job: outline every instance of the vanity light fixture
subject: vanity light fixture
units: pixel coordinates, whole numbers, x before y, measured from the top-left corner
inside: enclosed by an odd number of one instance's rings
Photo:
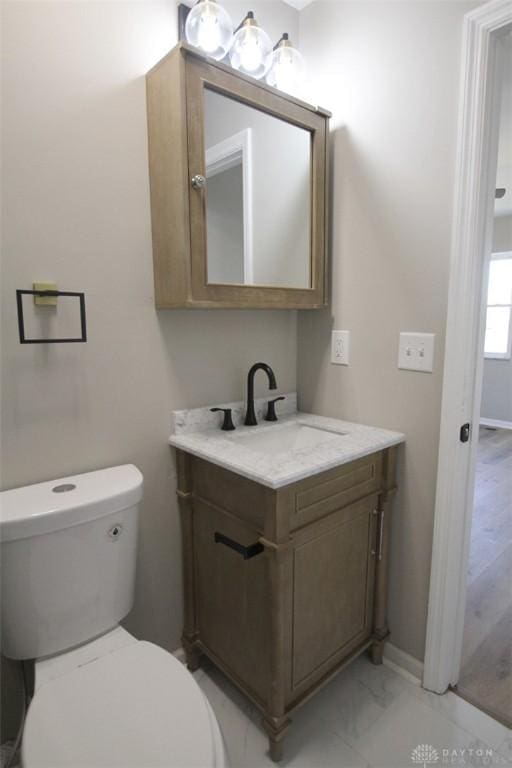
[[[269,58],[269,66],[266,80],[268,84],[280,90],[295,96],[300,95],[300,91],[303,84],[305,65],[303,55],[292,45],[288,33],[284,33],[275,46]]]
[[[180,39],[185,39],[191,45],[201,50],[210,57],[218,61],[229,62],[233,68],[256,79],[265,79],[268,84],[280,90],[299,97],[303,87],[305,64],[302,55],[291,43],[288,33],[284,33],[273,48],[269,35],[257,24],[253,11],[249,11],[235,30],[229,15],[217,0],[197,0],[192,8],[181,2],[178,7],[178,15]]]
[[[233,38],[233,24],[226,10],[215,0],[198,0],[187,16],[185,26],[185,34],[187,42],[202,50],[209,56],[216,60],[222,60],[228,52]]]
[[[253,12],[249,11],[235,31],[230,51],[230,61],[232,66],[244,74],[260,79],[266,75],[270,61],[269,57],[272,51],[272,43],[266,32],[257,24]]]

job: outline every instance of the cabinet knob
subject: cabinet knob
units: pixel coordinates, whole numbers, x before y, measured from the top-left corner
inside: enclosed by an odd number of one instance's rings
[[[192,177],[191,182],[193,188],[196,189],[203,189],[206,185],[206,179],[203,175],[199,174],[197,174]]]

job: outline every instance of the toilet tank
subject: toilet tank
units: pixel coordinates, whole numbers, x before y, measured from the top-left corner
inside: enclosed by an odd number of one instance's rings
[[[6,656],[17,659],[37,658],[57,653],[87,641],[114,627],[130,610],[133,604],[137,545],[138,505],[142,496],[143,477],[134,465],[124,465],[2,492],[0,496],[1,585],[1,631],[2,651]]]

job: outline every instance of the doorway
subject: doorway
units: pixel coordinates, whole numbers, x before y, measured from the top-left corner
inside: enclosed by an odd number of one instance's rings
[[[460,675],[457,690],[463,697],[512,728],[512,32],[503,39],[504,71],[501,86],[501,102],[495,201],[491,257],[486,272],[487,289],[483,377],[469,559],[467,574],[467,591]]]
[[[478,462],[480,409],[484,369],[484,347],[487,307],[487,279],[492,245],[502,79],[505,68],[505,40],[512,27],[512,5],[505,0],[493,0],[467,14],[464,21],[463,57],[452,253],[449,294],[442,411],[430,593],[423,686],[440,694],[459,682],[462,669],[466,595],[471,596],[466,577],[470,561],[473,500]]]
[[[512,456],[512,430],[500,428],[480,426],[478,449],[474,506],[460,676],[455,690],[463,697],[507,726],[512,728]]]

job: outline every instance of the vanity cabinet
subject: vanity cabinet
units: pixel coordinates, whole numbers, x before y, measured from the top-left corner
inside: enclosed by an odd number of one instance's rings
[[[260,709],[270,742],[270,754],[275,761],[281,759],[283,738],[290,723],[290,713],[312,695],[328,679],[367,648],[375,664],[382,662],[383,645],[387,637],[386,606],[390,500],[395,490],[395,446],[275,490],[179,450],[177,454],[178,470],[178,493],[182,519],[185,604],[183,642],[189,668],[196,669],[203,654],[219,667]]]
[[[155,66],[146,76],[155,298],[157,308],[319,308],[327,305],[326,284],[327,148],[329,112],[304,103],[202,55],[198,50],[181,43]]]

